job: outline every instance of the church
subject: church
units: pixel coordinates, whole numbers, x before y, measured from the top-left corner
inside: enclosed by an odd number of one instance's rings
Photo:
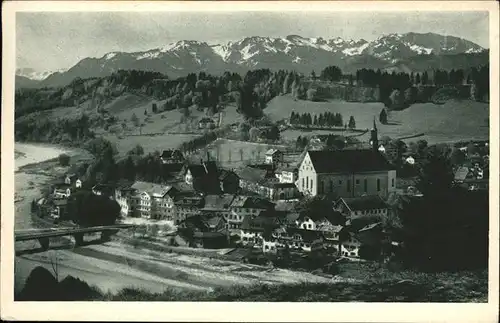
[[[307,152],[299,167],[297,186],[300,192],[307,196],[325,195],[329,194],[340,197],[345,197],[378,196],[385,198],[392,192],[396,191],[396,170],[379,150],[378,137],[375,120],[371,131],[370,148],[366,149],[349,149],[329,151],[325,150],[319,151],[315,151],[311,150]]]

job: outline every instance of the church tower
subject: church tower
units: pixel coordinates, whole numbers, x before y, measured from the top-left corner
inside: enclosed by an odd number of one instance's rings
[[[373,123],[373,127],[371,131],[371,135],[370,144],[372,148],[373,151],[378,152],[379,145],[378,142],[378,136],[376,124],[375,117],[374,118]]]

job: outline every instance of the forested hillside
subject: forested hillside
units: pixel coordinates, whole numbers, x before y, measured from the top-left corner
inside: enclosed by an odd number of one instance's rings
[[[470,99],[483,102],[489,100],[489,65],[469,70],[436,70],[420,73],[391,73],[365,69],[358,70],[355,74],[344,74],[338,67],[330,66],[321,71],[318,75],[313,71],[308,75],[282,70],[276,72],[266,69],[250,71],[243,75],[229,72],[216,76],[202,72],[175,79],[156,72],[120,70],[107,77],[75,80],[64,88],[20,89],[15,93],[16,140],[32,140],[52,142],[77,142],[94,137],[92,129],[97,126],[107,130],[119,124],[115,111],[126,109],[126,101],[110,108],[109,103],[128,94],[154,101],[152,108],[153,115],[164,111],[177,110],[186,118],[196,111],[206,110],[208,114],[214,114],[231,104],[236,106],[236,111],[247,119],[254,120],[262,117],[268,102],[276,96],[289,94],[297,100],[321,101],[327,99],[334,99],[357,102],[383,102],[388,109],[399,110],[406,108],[412,104],[429,102],[443,103],[450,99]],[[47,111],[59,111],[56,118]],[[288,118],[291,110],[281,117]]]

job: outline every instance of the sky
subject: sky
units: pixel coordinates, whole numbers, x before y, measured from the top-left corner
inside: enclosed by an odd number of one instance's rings
[[[474,42],[485,48],[489,48],[489,25],[487,12],[394,12],[390,13],[342,12],[223,12],[216,13],[188,12],[30,12],[16,13],[16,68],[32,68],[39,72],[70,68],[83,58],[90,57],[100,57],[112,51],[142,51],[161,47],[169,43],[181,40],[196,40],[210,43],[224,43],[252,36],[282,37],[293,34],[305,37],[322,37],[326,39],[338,37],[357,40],[362,38],[369,41],[373,40],[384,34],[413,32],[422,33],[430,32],[460,37]]]

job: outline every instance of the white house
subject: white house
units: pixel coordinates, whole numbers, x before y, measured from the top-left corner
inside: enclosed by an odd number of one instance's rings
[[[278,179],[280,183],[294,183],[297,181],[298,169],[295,167],[288,167],[284,168],[279,168],[276,172],[275,174]]]
[[[269,149],[265,154],[265,163],[277,165],[278,164],[283,163],[283,154],[280,150],[274,149]]]
[[[71,185],[69,184],[64,183],[60,183],[55,185],[54,186],[53,197],[58,198],[69,198],[71,194]]]
[[[82,182],[78,177],[76,174],[66,174],[64,181],[64,183],[70,185],[74,185],[75,188],[81,188],[82,186]]]
[[[385,197],[390,193],[396,191],[396,171],[387,160],[380,152],[371,150],[347,149],[336,151],[308,151],[299,167],[297,186],[299,191],[306,195],[314,196],[325,194],[333,194],[343,197],[358,197],[366,195],[379,195]]]
[[[130,188],[136,193],[130,197],[130,211],[136,216],[140,216],[145,218],[162,219],[173,221],[175,209],[174,198],[178,192],[178,190],[170,185],[162,185],[148,182],[136,181]]]

